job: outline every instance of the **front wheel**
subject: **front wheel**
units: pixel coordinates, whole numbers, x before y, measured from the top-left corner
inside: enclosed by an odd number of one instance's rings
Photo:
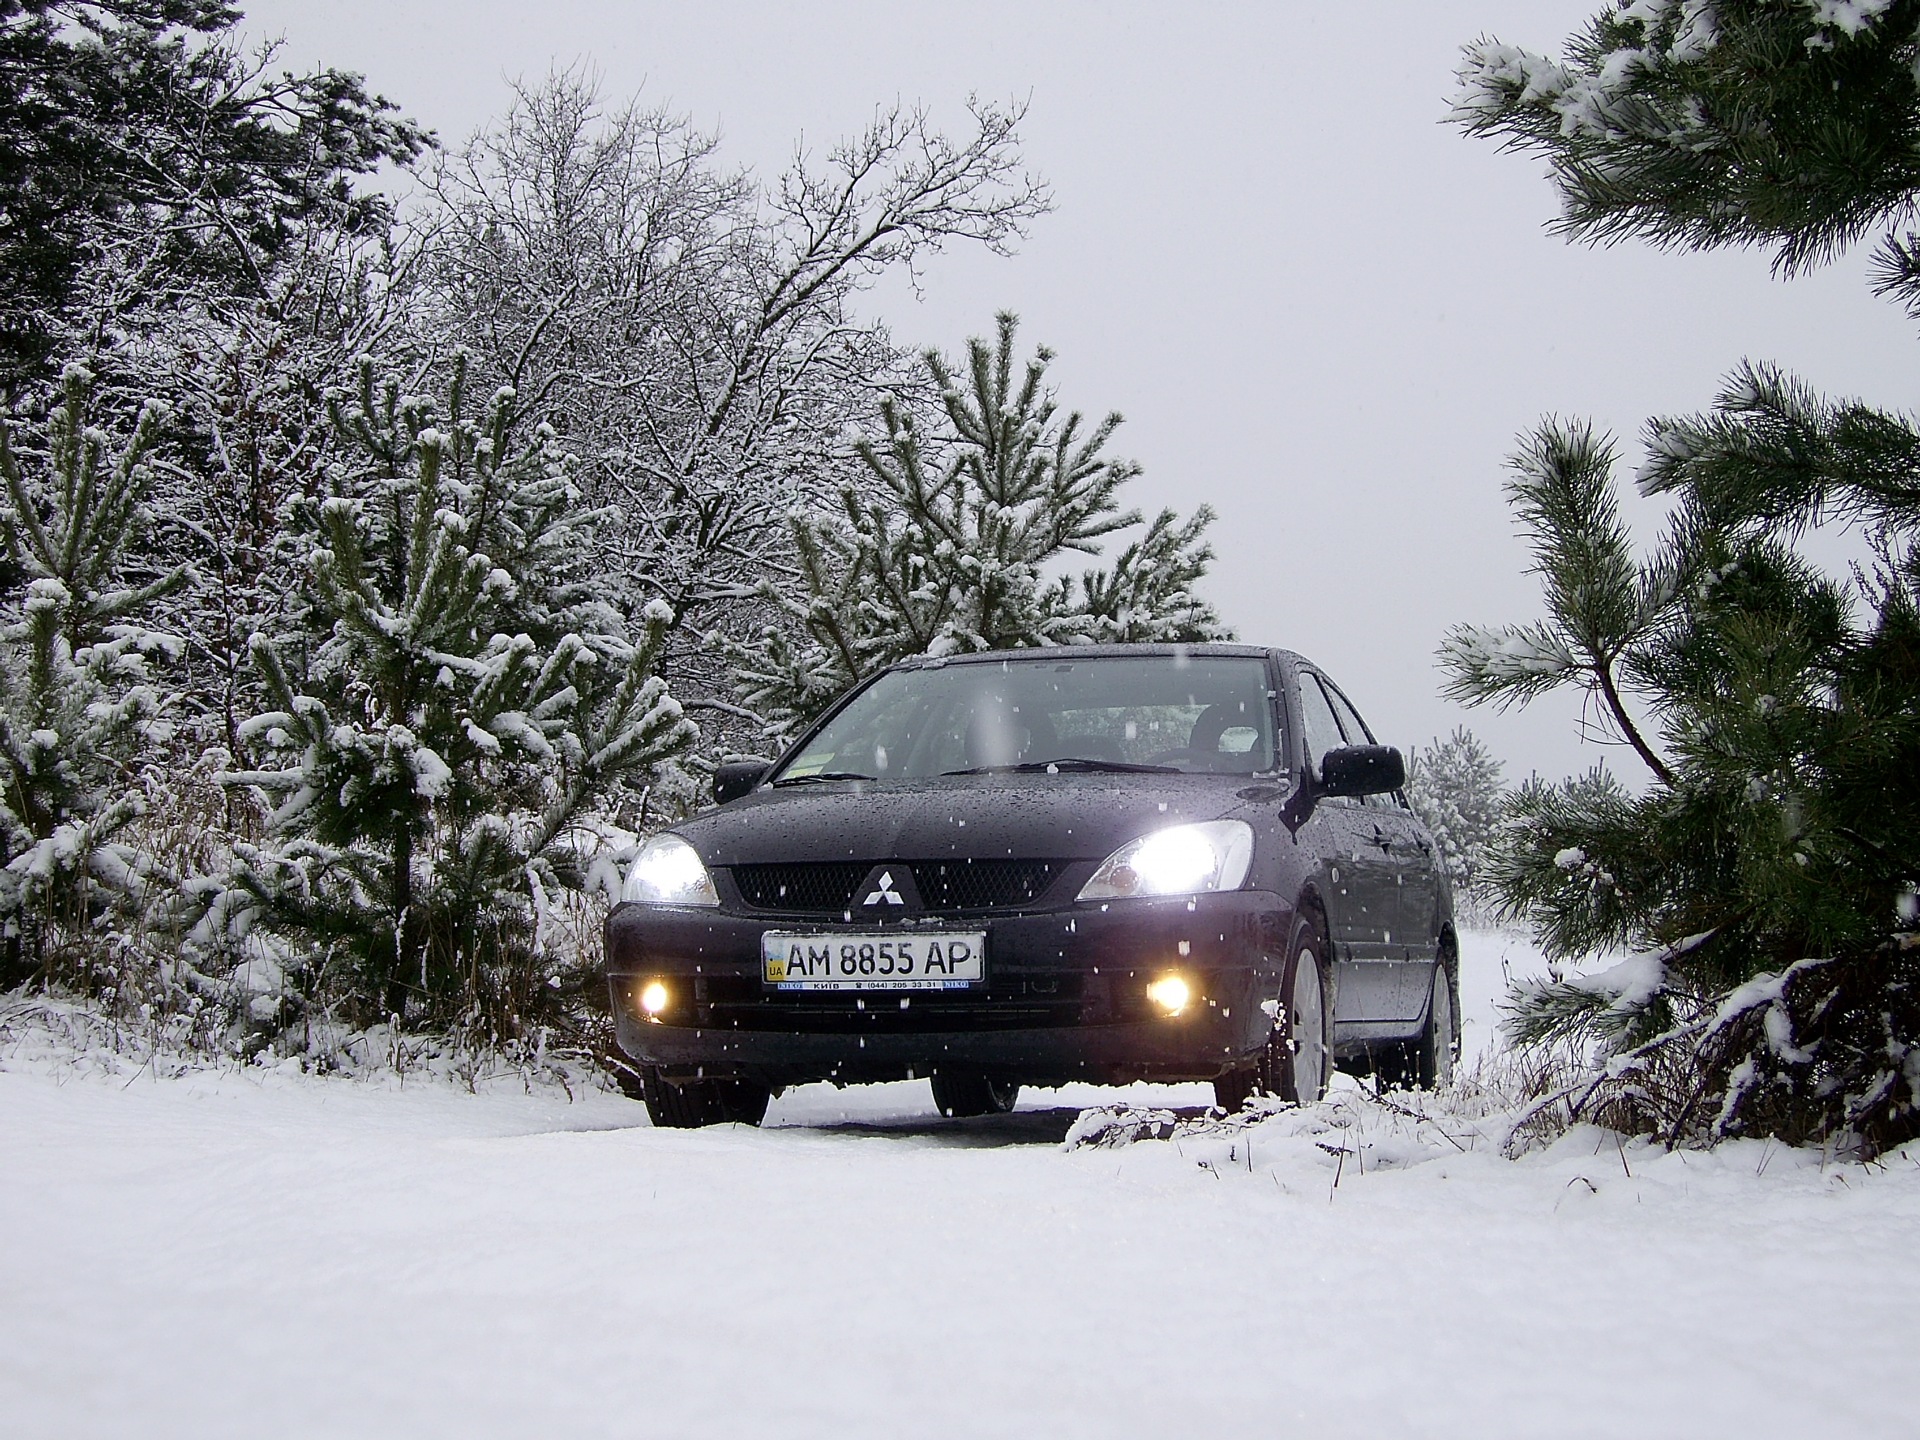
[[[1313,919],[1305,916],[1297,923],[1286,980],[1284,1010],[1256,1067],[1237,1068],[1213,1079],[1216,1106],[1230,1115],[1239,1112],[1255,1092],[1297,1103],[1314,1103],[1324,1096],[1332,1067],[1332,978],[1319,928]]]
[[[936,1072],[930,1079],[934,1101],[940,1113],[948,1118],[963,1118],[1012,1112],[1020,1089],[1019,1082],[995,1080],[978,1074]]]
[[[1284,1038],[1270,1046],[1266,1069],[1267,1088],[1281,1099],[1307,1105],[1319,1101],[1326,1092],[1332,1061],[1332,975],[1321,933],[1311,921],[1302,921],[1296,933],[1288,982]]]
[[[696,1128],[725,1122],[759,1126],[772,1099],[770,1087],[755,1081],[735,1078],[697,1079],[678,1084],[665,1080],[655,1068],[647,1067],[641,1073],[641,1096],[653,1125],[658,1128]]]

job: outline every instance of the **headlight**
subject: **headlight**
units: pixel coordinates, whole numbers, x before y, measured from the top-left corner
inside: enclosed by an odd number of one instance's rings
[[[1174,973],[1158,978],[1146,987],[1147,999],[1169,1017],[1178,1016],[1186,1009],[1192,998],[1192,988],[1184,976]]]
[[[1253,828],[1244,821],[1226,820],[1174,826],[1145,835],[1122,846],[1106,859],[1076,897],[1081,900],[1181,895],[1237,889],[1245,880],[1252,858]]]
[[[681,837],[668,833],[654,836],[642,848],[632,865],[622,890],[622,899],[644,904],[698,906],[718,906],[719,899],[711,878],[695,849]]]

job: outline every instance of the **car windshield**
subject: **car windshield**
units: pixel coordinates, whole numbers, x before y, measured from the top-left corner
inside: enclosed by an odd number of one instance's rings
[[[1126,771],[1249,774],[1272,771],[1278,754],[1267,666],[1263,658],[1169,655],[1060,658],[1038,650],[1030,657],[914,668],[882,674],[826,725],[773,777],[776,784],[849,777],[904,779],[1011,770]]]

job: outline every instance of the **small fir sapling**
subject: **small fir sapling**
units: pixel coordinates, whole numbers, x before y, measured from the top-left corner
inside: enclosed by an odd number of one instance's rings
[[[837,515],[796,517],[792,526],[805,593],[765,592],[788,618],[750,643],[730,646],[740,692],[778,735],[790,734],[857,680],[901,658],[1001,648],[1129,641],[1200,641],[1226,637],[1215,611],[1193,592],[1213,555],[1202,539],[1213,513],[1203,505],[1186,522],[1165,510],[1106,567],[1076,576],[1057,574],[1059,562],[1073,553],[1098,554],[1102,539],[1143,523],[1140,512],[1120,509],[1119,489],[1140,470],[1104,452],[1122,417],[1114,413],[1090,428],[1078,412],[1061,415],[1045,376],[1051,353],[1042,347],[1022,366],[1015,358],[1016,317],[1002,313],[994,341],[970,340],[961,370],[932,350],[922,360],[940,402],[937,417],[924,417],[899,398],[882,401],[884,436],[856,441],[867,481],[843,488]]]
[[[255,636],[252,649],[273,705],[240,728],[265,761],[226,782],[261,797],[267,840],[240,849],[233,887],[208,922],[237,931],[257,920],[306,942],[315,956],[346,956],[357,1007],[371,1015],[416,1012],[435,1019],[475,1018],[509,1030],[527,991],[543,980],[540,935],[546,898],[585,881],[588,857],[575,847],[588,806],[687,748],[695,732],[655,671],[671,612],[651,604],[634,634],[598,595],[589,531],[599,517],[580,509],[569,458],[544,426],[525,445],[513,441],[514,393],[499,390],[478,422],[466,414],[464,355],[454,361],[444,414],[362,365],[357,392],[333,396],[334,425],[357,460],[336,470],[331,492],[301,513],[311,544],[306,605],[294,634]]]
[[[1408,759],[1406,792],[1409,803],[1435,837],[1440,861],[1456,892],[1456,899],[1479,900],[1505,794],[1501,779],[1502,766],[1474,734],[1462,725],[1446,740],[1413,752]]]
[[[165,417],[164,406],[146,404],[116,460],[108,434],[88,422],[93,374],[74,363],[61,376],[59,399],[44,427],[32,427],[17,446],[12,424],[0,420],[0,472],[6,491],[0,522],[8,571],[4,629],[0,629],[0,912],[11,969],[39,963],[57,931],[84,938],[96,916],[107,906],[138,910],[153,879],[150,860],[120,838],[143,808],[136,776],[145,744],[163,736],[165,714],[176,698],[150,669],[177,654],[178,641],[141,623],[155,601],[188,583],[188,571],[176,567],[137,583],[126,574],[147,522],[143,503],[151,481],[150,461]]]

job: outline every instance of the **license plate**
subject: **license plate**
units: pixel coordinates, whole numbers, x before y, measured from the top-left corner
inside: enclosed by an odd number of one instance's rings
[[[968,988],[984,981],[985,932],[947,932],[903,935],[897,932],[889,934],[820,934],[766,933],[762,938],[764,982],[782,990],[847,991],[860,990],[936,990]]]

